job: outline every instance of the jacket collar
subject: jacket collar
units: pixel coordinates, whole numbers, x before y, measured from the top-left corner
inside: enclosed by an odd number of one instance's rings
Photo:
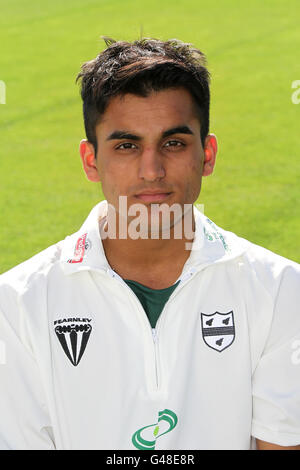
[[[106,258],[102,242],[99,231],[99,226],[105,223],[107,211],[107,201],[105,200],[97,204],[92,210],[79,231],[67,237],[64,241],[60,260],[65,273],[68,274],[84,270],[108,270],[110,267]],[[245,241],[234,234],[220,228],[194,206],[194,212],[196,228],[195,235],[190,255],[184,266],[184,272],[191,268],[196,269],[204,265],[208,265],[233,259],[241,255],[246,249]]]

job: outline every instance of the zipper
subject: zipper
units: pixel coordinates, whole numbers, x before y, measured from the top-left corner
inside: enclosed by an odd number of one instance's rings
[[[152,328],[152,335],[154,344],[155,362],[155,368],[156,384],[156,388],[158,391],[159,387],[159,374],[158,365],[159,361],[158,352],[157,335],[157,331],[156,328]]]
[[[162,320],[164,320],[166,307],[168,304],[178,293],[186,284],[187,280],[191,278],[200,270],[192,267],[179,278],[180,283],[171,295],[164,307],[160,315],[155,328],[152,328],[147,316],[138,299],[132,290],[118,274],[110,268],[105,269],[109,275],[118,282],[125,286],[124,287],[130,291],[131,298],[134,299],[135,304],[138,305],[139,310],[142,310],[143,314],[142,318],[144,319],[143,322],[146,328],[148,337],[149,337],[149,333],[151,334],[152,352],[154,359],[154,367],[153,367],[155,379],[151,381],[154,385],[153,389],[156,393],[160,391],[161,387],[161,364],[159,352],[159,333],[161,329]]]
[[[192,278],[196,272],[200,272],[195,267],[191,268],[181,276],[177,282],[180,281],[180,283],[177,287],[173,292],[166,303],[157,321],[155,331],[156,329],[156,339],[158,339],[158,333],[161,328],[161,324],[163,319],[165,316],[163,314],[169,302],[174,299],[174,298],[178,293],[186,284],[187,280]]]
[[[157,333],[156,332],[156,328],[152,328],[152,335],[154,343],[156,343]]]
[[[132,290],[118,274],[109,267],[106,270],[107,274],[122,284],[130,293],[131,297],[140,311],[143,313],[142,317],[147,336],[151,338],[150,340],[152,345],[152,357],[154,357],[154,367],[153,367],[155,379],[150,382],[155,385],[151,388],[156,393],[160,392],[161,386],[161,373],[159,349],[159,343],[160,331],[166,316],[166,309],[168,305],[186,284],[188,280],[192,279],[193,277],[204,269],[212,264],[211,262],[207,262],[199,267],[190,267],[179,279],[180,283],[170,296],[162,311],[156,324],[156,328],[152,328],[146,314],[141,305],[138,299]],[[213,262],[214,267],[217,264],[222,264],[228,261],[226,258]]]
[[[110,268],[106,269],[107,274],[125,287],[129,293],[129,295],[137,307],[143,314],[139,316],[144,325],[144,330],[149,340],[150,335],[151,355],[153,363],[152,372],[150,373],[151,377],[150,381],[152,384],[151,391],[158,392],[160,384],[159,383],[158,353],[157,346],[157,333],[156,328],[152,328],[148,318],[144,310],[137,297],[132,290],[118,274]],[[146,371],[147,377],[149,376],[147,372],[147,366]],[[154,380],[152,379],[154,374]]]

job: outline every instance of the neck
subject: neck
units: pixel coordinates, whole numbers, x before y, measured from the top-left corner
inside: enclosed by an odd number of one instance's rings
[[[148,238],[140,238],[136,239],[119,237],[120,231],[117,225],[116,237],[109,237],[102,239],[103,246],[107,260],[110,265],[121,277],[134,280],[153,288],[162,288],[167,287],[176,281],[180,275],[184,265],[190,254],[190,248],[194,237],[195,225],[194,217],[192,214],[192,223],[191,230],[181,230],[184,232],[180,238],[176,238],[176,226],[170,227],[168,234],[168,240],[163,238],[163,233],[159,233],[158,239]]]

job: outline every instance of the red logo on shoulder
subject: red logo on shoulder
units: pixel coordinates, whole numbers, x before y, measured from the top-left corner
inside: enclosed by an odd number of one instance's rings
[[[83,260],[84,255],[85,251],[86,241],[87,233],[86,233],[83,235],[77,240],[74,253],[74,258],[69,260],[68,259],[68,263],[81,263]]]

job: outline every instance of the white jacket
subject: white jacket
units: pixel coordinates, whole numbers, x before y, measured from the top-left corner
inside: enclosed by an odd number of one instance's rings
[[[136,295],[109,266],[105,256],[98,230],[98,218],[105,215],[107,203],[103,201],[91,211],[81,230],[0,276],[0,449],[251,449],[251,436],[283,446],[300,444],[300,266],[295,263],[219,228],[195,208],[196,234],[193,251],[185,265],[178,285],[165,305],[154,331]]]

